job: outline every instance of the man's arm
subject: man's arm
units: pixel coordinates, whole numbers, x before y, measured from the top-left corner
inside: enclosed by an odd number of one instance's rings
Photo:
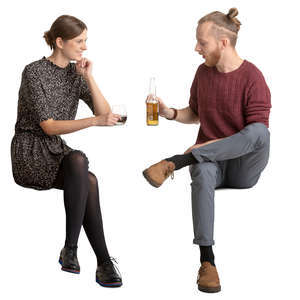
[[[199,117],[194,113],[192,109],[188,106],[188,107],[182,109],[178,109],[176,118],[174,120],[181,123],[188,124],[199,124],[200,122]],[[173,119],[175,115],[175,110],[166,106],[160,98],[158,98],[159,102],[159,115],[167,119]]]

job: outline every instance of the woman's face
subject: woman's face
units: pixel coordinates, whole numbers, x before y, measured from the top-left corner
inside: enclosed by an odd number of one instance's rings
[[[87,38],[87,30],[85,29],[81,34],[74,38],[70,40],[62,41],[62,46],[61,50],[64,55],[65,56],[70,60],[74,60],[79,61],[82,59],[82,55],[83,51],[87,50],[86,44]]]

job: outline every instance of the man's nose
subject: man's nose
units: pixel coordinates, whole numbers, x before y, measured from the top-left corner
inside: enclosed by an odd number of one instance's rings
[[[202,50],[199,46],[198,44],[196,45],[194,50],[197,52],[202,52]]]

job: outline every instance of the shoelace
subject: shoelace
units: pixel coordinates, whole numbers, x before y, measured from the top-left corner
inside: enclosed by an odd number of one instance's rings
[[[173,180],[174,178],[174,172],[171,167],[168,167],[168,168],[165,173],[165,176],[166,178],[171,175],[171,179]]]
[[[116,262],[114,263],[118,264],[117,260],[113,257],[110,257],[110,259],[112,262],[114,266],[114,267],[116,270],[120,278],[121,278],[121,276],[120,272],[118,268],[113,262]]]

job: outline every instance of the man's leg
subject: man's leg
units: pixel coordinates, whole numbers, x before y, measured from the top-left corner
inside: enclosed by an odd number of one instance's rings
[[[213,235],[214,225],[214,201],[215,189],[222,184],[222,171],[218,163],[208,162],[203,163],[198,163],[190,166],[190,172],[192,181],[191,186],[192,210],[194,234],[194,238],[193,243],[202,246],[210,246],[214,245]]]
[[[215,265],[212,247],[214,244],[213,234],[214,228],[214,199],[215,189],[223,184],[223,164],[216,162],[206,162],[190,165],[190,172],[192,180],[191,186],[192,194],[192,212],[193,216],[194,238],[193,242],[199,245],[201,254],[200,258],[201,266],[198,273],[198,280],[197,278],[198,289],[205,292],[219,292],[221,289],[218,273]]]
[[[257,148],[252,152],[240,157],[233,159],[227,161],[227,167],[225,175],[225,183],[226,187],[233,188],[250,188],[254,186],[257,182],[262,172],[265,168],[267,164],[269,159],[270,145],[270,135],[266,134]]]
[[[233,135],[218,141],[203,146],[192,150],[193,156],[201,163],[207,161],[213,162],[218,161],[228,160],[243,156],[256,150],[260,148],[270,137],[270,133],[267,127],[263,123],[255,122],[257,123],[252,123],[243,128],[242,130],[237,133]]]
[[[143,171],[143,175],[150,184],[158,188],[173,172],[173,171],[186,166],[198,163],[222,161],[234,159],[255,151],[259,149],[264,142],[269,139],[270,133],[267,127],[262,123],[257,122],[250,124],[234,135],[227,137],[215,142],[210,143],[194,149],[190,153],[182,155],[175,155],[151,166],[147,169]]]

